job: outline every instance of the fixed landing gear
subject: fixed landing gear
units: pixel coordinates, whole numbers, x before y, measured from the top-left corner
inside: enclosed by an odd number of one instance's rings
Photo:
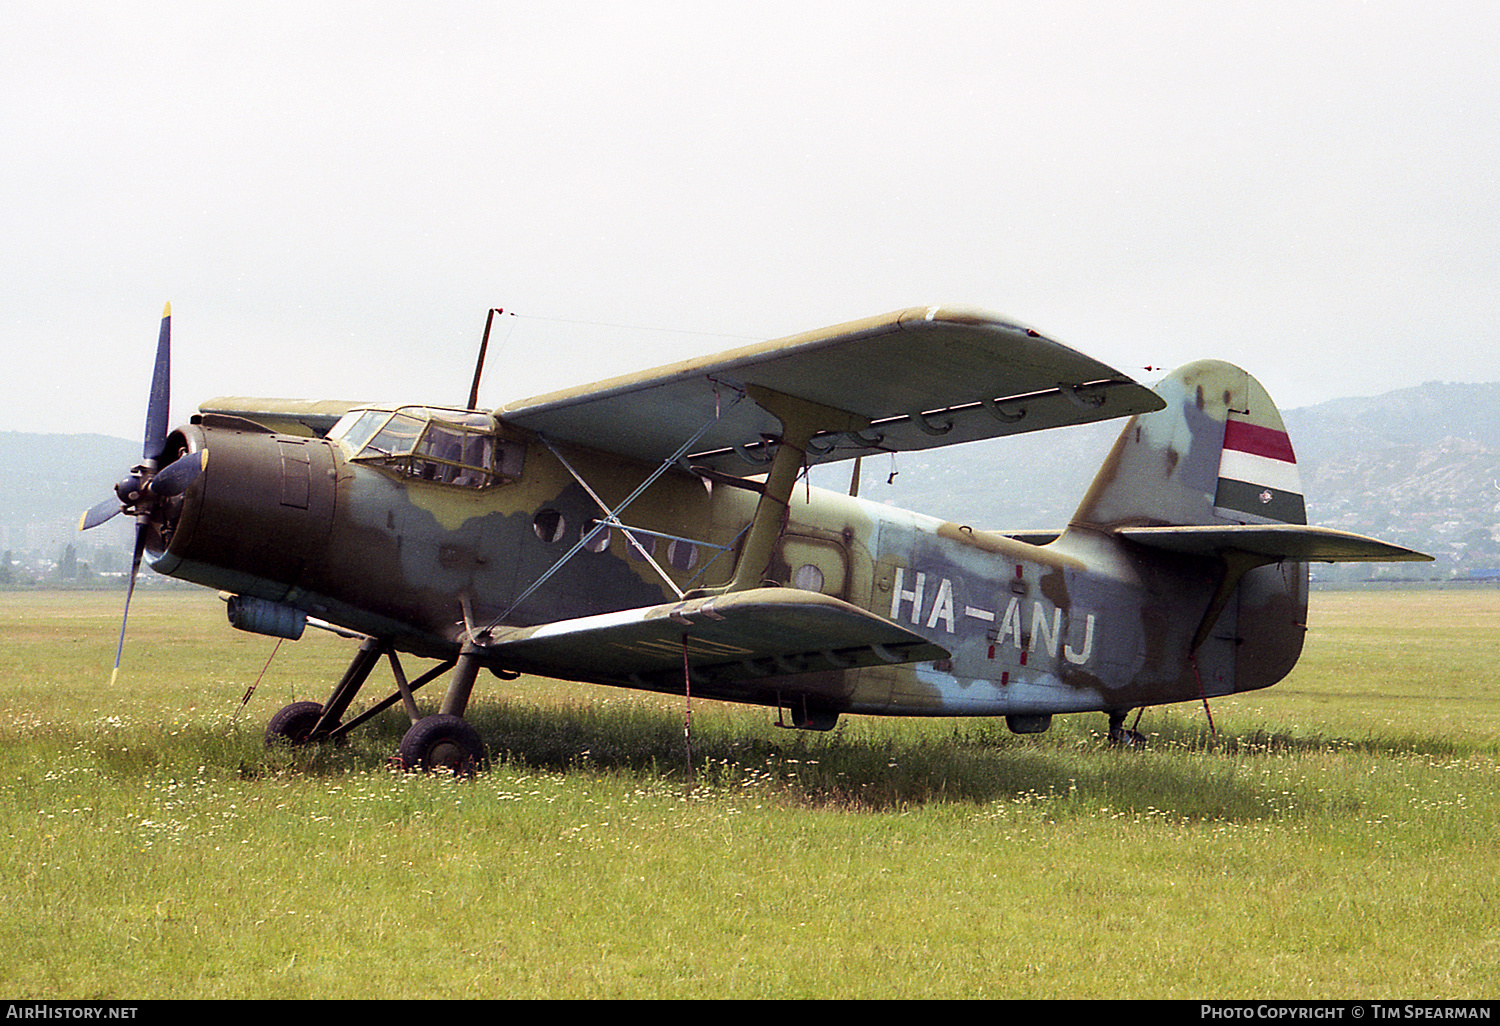
[[[402,769],[423,771],[446,770],[457,776],[469,776],[486,767],[486,751],[482,740],[474,728],[458,716],[440,714],[419,719],[407,732],[399,745],[397,759]]]
[[[1145,736],[1137,730],[1126,728],[1124,722],[1129,710],[1109,711],[1109,724],[1108,739],[1111,744],[1131,747],[1144,745],[1146,740]]]
[[[278,711],[268,723],[265,734],[265,742],[268,747],[279,745],[297,747],[306,743],[322,716],[323,707],[320,703],[305,701],[289,704]]]
[[[462,718],[481,662],[475,647],[467,645],[459,658],[447,660],[409,684],[393,647],[373,637],[365,640],[326,703],[306,701],[293,703],[276,712],[268,724],[265,737],[267,746],[280,744],[297,746],[313,742],[342,739],[350,731],[399,701],[413,724],[402,739],[392,763],[404,769],[424,771],[446,770],[462,776],[470,776],[487,765],[487,752],[478,732]],[[339,721],[383,654],[389,659],[397,691],[346,723]],[[421,716],[412,693],[456,666],[438,715]]]

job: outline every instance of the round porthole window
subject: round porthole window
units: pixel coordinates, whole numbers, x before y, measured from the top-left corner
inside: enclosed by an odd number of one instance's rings
[[[586,538],[585,547],[589,552],[598,553],[606,551],[610,544],[610,529],[606,526],[600,526],[600,521],[592,519],[585,523],[582,529],[582,534]],[[588,537],[591,531],[595,531],[595,527],[599,527],[592,537]]]
[[[543,542],[552,543],[560,541],[565,533],[566,527],[565,519],[560,512],[554,509],[547,508],[539,511],[534,518],[534,531]]]
[[[795,588],[815,592],[822,592],[825,581],[822,571],[817,567],[811,564],[802,564],[793,574],[792,583]]]
[[[697,553],[697,546],[690,542],[674,539],[668,544],[668,561],[675,568],[681,570],[688,570],[696,563]]]

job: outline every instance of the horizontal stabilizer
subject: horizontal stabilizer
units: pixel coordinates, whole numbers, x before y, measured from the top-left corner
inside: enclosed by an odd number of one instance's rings
[[[491,660],[509,669],[574,680],[669,689],[681,688],[684,670],[684,640],[694,683],[723,684],[743,680],[949,657],[946,650],[895,624],[831,596],[790,588],[760,588],[732,594],[620,611],[524,628],[500,629],[485,650]]]
[[[1145,546],[1193,555],[1221,555],[1233,553],[1262,557],[1269,561],[1283,560],[1332,562],[1363,561],[1431,561],[1433,557],[1420,552],[1360,535],[1334,529],[1295,524],[1229,525],[1146,527],[1119,528],[1113,532],[1120,537]]]
[[[994,532],[1014,540],[1037,546],[1044,546],[1052,543],[1064,532],[1060,530],[1002,530]]]

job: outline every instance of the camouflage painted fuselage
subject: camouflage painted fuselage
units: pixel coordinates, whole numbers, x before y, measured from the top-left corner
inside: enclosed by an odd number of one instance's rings
[[[1162,550],[1122,535],[1121,527],[1268,521],[1216,505],[1227,424],[1236,417],[1285,438],[1278,413],[1244,372],[1217,363],[1164,382],[1168,409],[1131,420],[1072,524],[1044,546],[797,484],[761,581],[833,597],[928,640],[927,658],[854,666],[831,651],[825,660],[739,661],[740,672],[692,676],[694,695],[765,704],[811,706],[823,713],[1037,716],[1188,700],[1269,686],[1288,673],[1300,652],[1306,612],[1306,566],[1290,559],[1232,571],[1219,554]],[[310,433],[279,433],[245,419],[209,414],[172,437],[177,450],[210,450],[207,468],[188,492],[153,565],[159,571],[222,590],[279,603],[427,657],[454,658],[479,626],[493,626],[497,635],[640,609],[685,605],[732,582],[759,499],[757,492],[672,469],[618,514],[631,531],[611,527],[577,548],[605,513],[590,491],[613,511],[656,467],[615,455],[553,446],[500,421],[491,426],[496,443],[508,447],[516,472],[482,487],[467,487],[361,459],[349,445]],[[567,667],[495,646],[492,667],[681,692],[683,671],[630,675],[581,658]],[[682,643],[698,662],[720,653],[726,664],[744,653],[684,630]],[[659,640],[607,644],[662,645]]]
[[[144,552],[158,571],[226,592],[232,625],[292,639],[310,622],[365,636],[326,702],[291,702],[269,721],[268,742],[336,738],[399,700],[413,723],[396,753],[401,765],[467,771],[485,759],[484,742],[462,718],[481,668],[777,706],[795,726],[828,730],[841,714],[1004,715],[1015,732],[1043,731],[1054,713],[1106,709],[1118,740],[1127,709],[1268,687],[1295,665],[1305,633],[1307,560],[1426,560],[1420,552],[1307,524],[1293,450],[1276,407],[1245,370],[1212,360],[1186,365],[1151,389],[1027,326],[981,310],[933,306],[907,309],[481,410],[297,400],[210,400],[189,425],[169,434],[170,307],[163,315],[141,459],[79,522],[85,530],[124,512],[137,522],[130,588]],[[1068,525],[1047,534],[979,530],[808,487],[809,467],[881,453],[913,451],[1125,416],[1131,417]],[[381,658],[388,658],[397,692],[342,720]],[[411,692],[452,669],[438,712],[423,716]],[[407,680],[398,652],[439,660],[416,681]]]

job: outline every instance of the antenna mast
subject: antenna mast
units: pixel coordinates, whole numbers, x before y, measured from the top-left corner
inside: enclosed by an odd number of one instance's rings
[[[503,309],[497,308],[491,308],[487,314],[486,322],[479,351],[466,409],[477,409],[479,387],[492,327],[495,316],[503,313]]]

